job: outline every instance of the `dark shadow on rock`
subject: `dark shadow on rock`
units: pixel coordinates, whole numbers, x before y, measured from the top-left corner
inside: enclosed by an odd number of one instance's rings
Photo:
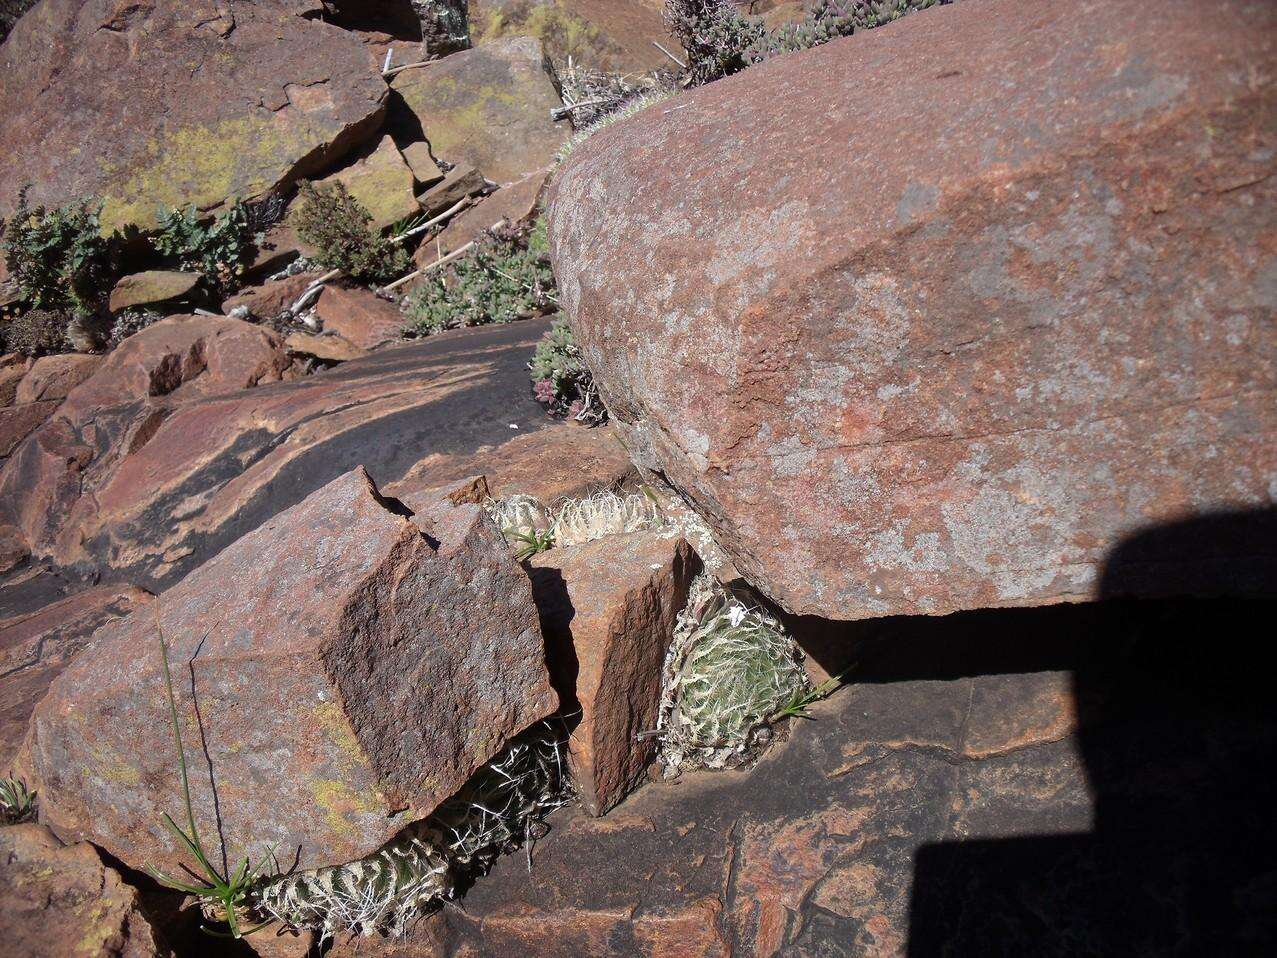
[[[570,733],[580,721],[581,707],[576,692],[579,664],[572,639],[571,624],[575,611],[561,570],[550,567],[527,567],[546,645],[546,661],[551,683],[560,698],[560,712]]]
[[[1049,802],[1026,787],[1018,818],[961,814],[965,796],[956,790],[942,840],[921,846],[916,855],[907,949],[910,955],[1243,955],[1271,953],[1277,937],[1277,808],[1277,719],[1270,669],[1261,665],[1273,641],[1277,586],[1277,511],[1258,511],[1194,519],[1150,530],[1119,544],[1107,561],[1098,592],[1103,602],[1075,608],[957,615],[958,634],[945,630],[947,648],[898,650],[875,680],[950,674],[974,675],[1037,668],[1070,670],[1077,718],[1076,749],[1090,794],[1090,828],[1065,816],[1053,822]],[[961,627],[991,615],[1023,625],[1017,645],[967,643]],[[1007,766],[1006,790],[1019,788],[1033,770],[1031,750],[1023,762]],[[1077,635],[1044,634],[1034,624],[1073,617]],[[1131,595],[1179,594],[1213,598],[1129,601]]]

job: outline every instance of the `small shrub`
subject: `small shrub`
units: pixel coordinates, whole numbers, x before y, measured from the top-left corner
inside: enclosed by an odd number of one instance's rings
[[[911,12],[949,3],[954,0],[819,0],[802,22],[768,31],[761,21],[741,15],[730,0],[666,0],[665,19],[671,33],[684,47],[688,63],[683,79],[685,85],[694,86],[727,76],[777,55],[815,47],[836,38],[889,23]]]
[[[552,309],[554,281],[545,244],[543,225],[539,224],[527,235],[505,228],[488,234],[469,252],[430,277],[406,299],[404,310],[407,320],[405,334],[423,336],[451,328],[507,323]]]
[[[537,346],[529,366],[535,397],[554,415],[566,416],[592,424],[598,424],[606,420],[607,412],[599,396],[592,374],[580,353],[567,320],[560,318],[554,321]]]
[[[43,309],[32,309],[13,318],[0,322],[0,353],[12,352],[31,357],[67,352],[73,349],[67,334],[72,317],[68,313],[57,310]]]
[[[392,244],[371,228],[372,216],[341,182],[323,188],[304,181],[300,186],[301,204],[296,225],[298,236],[318,251],[314,260],[327,269],[340,269],[353,279],[369,283],[385,283],[408,272],[410,258],[405,250]]]
[[[0,825],[14,825],[35,820],[35,809],[36,793],[29,791],[24,780],[11,778],[0,778]]]
[[[742,16],[730,0],[666,0],[664,15],[668,31],[683,47],[688,61],[683,80],[686,85],[699,85],[738,72],[746,66],[745,51],[766,36],[766,29],[759,20]]]
[[[175,208],[159,212],[159,229],[152,241],[157,252],[174,260],[180,269],[199,272],[220,289],[232,289],[237,285],[251,259],[254,248],[254,236],[247,207],[238,200],[229,210],[207,223],[201,223],[193,206],[185,210]]]
[[[100,215],[101,204],[88,201],[50,209],[43,206],[29,207],[25,186],[19,194],[15,210],[0,236],[0,246],[7,268],[25,301],[34,309],[95,311],[100,305],[112,280],[106,239],[101,236]]]

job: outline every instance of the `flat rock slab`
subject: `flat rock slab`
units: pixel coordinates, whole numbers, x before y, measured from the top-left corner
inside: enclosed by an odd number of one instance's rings
[[[688,589],[701,564],[689,545],[681,539],[647,531],[607,537],[575,547],[554,549],[532,556],[529,567],[553,674],[563,684],[559,690],[567,715],[579,717],[571,733],[570,760],[573,781],[584,809],[600,816],[619,803],[642,779],[657,750],[653,738],[638,739],[639,733],[656,729],[665,656],[673,636],[678,613],[686,606]]]
[[[196,273],[168,270],[150,270],[122,277],[111,292],[109,305],[112,312],[120,312],[131,308],[161,303],[183,297],[195,290],[202,278],[200,274]]]
[[[383,118],[387,88],[357,36],[311,16],[317,5],[299,0],[196,0],[180,3],[122,5],[114,0],[47,0],[21,20],[0,50],[0,153],[7,159],[0,171],[0,216],[9,213],[21,185],[32,182],[31,201],[57,205],[80,197],[101,197],[105,226],[154,226],[160,206],[217,207],[232,198],[252,199],[283,183],[318,172],[372,134]]]
[[[440,256],[446,255],[477,239],[486,231],[504,221],[509,226],[523,226],[531,221],[538,207],[538,202],[549,175],[544,171],[524,178],[498,190],[456,216],[441,233],[423,243],[416,252],[414,259],[419,266],[425,266]]]
[[[405,317],[395,304],[379,297],[369,289],[358,287],[345,287],[331,284],[324,287],[316,304],[316,313],[326,333],[333,333],[366,350],[402,339]]]
[[[5,773],[18,752],[26,732],[30,715],[53,681],[89,643],[96,630],[147,604],[151,598],[149,594],[132,587],[100,586],[53,602],[43,607],[0,620],[0,773]]]
[[[510,183],[549,166],[571,131],[568,124],[551,120],[550,111],[561,106],[540,41],[531,37],[514,37],[455,53],[424,68],[403,71],[392,80],[392,87],[419,121],[436,157],[454,164],[469,164],[500,184]]]
[[[548,504],[565,497],[579,497],[604,489],[615,489],[638,478],[628,454],[610,426],[587,427],[571,422],[550,420],[537,430],[509,430],[510,438],[464,453],[439,453],[423,458],[401,479],[387,485],[385,491],[408,502],[428,490],[476,475],[484,475],[492,495],[499,498],[524,493]]]
[[[161,323],[127,340],[92,378],[70,393],[59,415],[26,440],[0,473],[0,522],[21,530],[36,557],[77,572],[162,590],[238,537],[343,473],[363,464],[380,484],[401,479],[425,459],[431,462],[415,472],[425,488],[456,477],[456,472],[430,482],[430,465],[468,475],[478,471],[462,464],[471,455],[556,425],[531,397],[526,365],[549,321],[535,320],[498,327],[460,331],[394,347],[293,382],[251,385],[253,369],[277,370],[275,349],[287,361],[283,344],[262,329],[230,319],[208,319],[220,331],[234,331],[237,347],[216,364],[214,346],[227,335],[174,339],[174,349],[127,352],[136,339],[162,335]],[[167,392],[151,393],[153,381],[175,387]],[[176,338],[186,327],[176,323],[166,335]],[[199,341],[210,343],[205,354],[193,349]],[[144,357],[170,356],[158,365]],[[204,372],[195,360],[205,355]]]
[[[857,652],[856,683],[819,706],[750,772],[701,773],[643,788],[603,819],[564,809],[536,847],[531,879],[521,856],[504,858],[466,894],[463,906],[420,923],[406,943],[337,945],[332,954],[408,958],[456,954],[772,956],[1105,954],[1252,953],[1274,937],[1275,894],[1270,877],[1277,833],[1271,810],[1277,792],[1266,760],[1277,743],[1277,715],[1252,659],[1261,646],[1247,624],[1271,611],[1261,605],[1151,602],[972,613],[941,620],[897,619]],[[1208,651],[1199,642],[1203,630],[1228,638]]]
[[[640,466],[663,473],[708,521],[742,575],[790,611],[843,619],[1075,601],[1096,595],[1104,562],[1130,536],[1167,521],[1223,510],[1272,508],[1277,467],[1277,345],[1271,233],[1277,150],[1277,6],[1234,0],[1200,3],[1117,0],[1102,7],[1103,31],[1073,6],[1041,0],[994,0],[932,8],[873,31],[769,62],[600,132],[572,153],[549,187],[549,231],[562,302],[618,427]],[[1214,563],[1203,541],[1179,553],[1146,551],[1137,595],[1185,589],[1156,573],[1168,561]],[[1223,574],[1186,588],[1230,590]],[[1250,559],[1233,564],[1233,582],[1249,576]]]
[[[416,523],[388,507],[361,468],[342,476],[245,536],[131,616],[96,633],[92,645],[58,678],[35,711],[22,764],[40,790],[41,819],[65,837],[88,838],[136,869],[150,863],[175,873],[183,859],[161,817],[180,808],[181,790],[160,655],[160,632],[168,639],[200,833],[221,836],[232,858],[273,847],[302,869],[353,861],[373,852],[406,825],[425,817],[517,734],[559,707],[550,682],[530,584],[481,506],[463,505],[428,538]]]
[[[96,849],[86,842],[66,847],[42,825],[28,824],[0,830],[0,931],[8,954],[65,958],[169,958],[175,954],[158,929],[149,922],[143,910],[142,896],[114,869],[104,863]]]
[[[92,375],[103,362],[103,356],[73,353],[41,357],[34,362],[16,390],[14,399],[16,404],[57,400],[65,398],[69,392]]]

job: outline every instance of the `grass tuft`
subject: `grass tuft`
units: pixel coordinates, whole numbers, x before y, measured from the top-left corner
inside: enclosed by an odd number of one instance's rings
[[[163,821],[185,850],[195,859],[198,869],[181,866],[189,880],[175,878],[150,865],[145,870],[163,886],[194,896],[206,917],[228,925],[230,937],[238,939],[259,929],[261,925],[245,927],[250,915],[248,900],[249,893],[273,853],[274,847],[254,867],[247,856],[235,867],[222,871],[212,864],[203,846],[193,814],[187,765],[181,735],[166,641],[157,624],[171,722],[179,763],[187,825],[186,829],[180,828],[168,813],[163,814]],[[205,927],[205,931],[215,935],[221,934]]]

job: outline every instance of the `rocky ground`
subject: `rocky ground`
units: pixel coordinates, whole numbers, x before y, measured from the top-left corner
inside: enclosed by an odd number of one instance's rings
[[[1272,776],[1277,720],[1259,665],[1277,586],[1277,340],[1273,237],[1277,18],[1261,0],[1089,0],[1074,10],[1042,0],[870,0],[847,5],[560,0],[548,3],[271,0],[153,4],[46,0],[0,4],[0,217],[7,217],[1,278],[0,505],[0,938],[15,955],[695,956],[1267,954],[1277,938]],[[21,200],[54,208],[92,198],[98,218],[68,241]],[[316,217],[308,184],[351,200]],[[223,890],[174,888],[220,869]],[[240,886],[231,880],[242,855],[263,866]]]

